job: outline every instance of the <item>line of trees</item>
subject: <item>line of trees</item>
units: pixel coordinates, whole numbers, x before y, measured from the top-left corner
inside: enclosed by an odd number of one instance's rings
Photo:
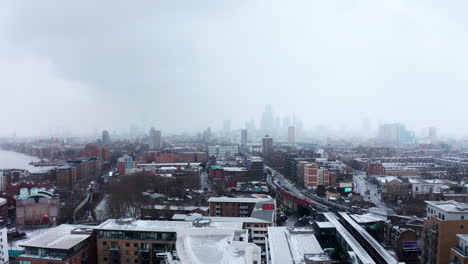
[[[143,193],[149,191],[162,194],[168,197],[173,197],[183,199],[186,194],[184,186],[177,184],[177,182],[169,178],[145,174],[146,173],[138,173],[127,176],[124,176],[106,186],[107,202],[107,213],[112,218],[129,217],[140,218],[141,207],[145,205],[151,205],[155,202],[148,196]]]

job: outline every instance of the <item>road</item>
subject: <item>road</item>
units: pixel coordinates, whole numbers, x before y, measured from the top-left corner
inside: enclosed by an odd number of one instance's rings
[[[361,194],[364,198],[364,200],[369,201],[375,204],[378,208],[373,208],[368,211],[386,215],[395,214],[394,210],[388,207],[381,197],[381,193],[377,190],[379,190],[378,185],[368,182],[366,178],[366,173],[361,171],[353,175],[353,181],[356,185],[355,191]],[[365,193],[369,190],[369,194]]]
[[[211,185],[208,179],[208,173],[204,170],[202,170],[200,176],[200,185],[202,189],[206,189],[205,188],[209,191],[211,191]]]

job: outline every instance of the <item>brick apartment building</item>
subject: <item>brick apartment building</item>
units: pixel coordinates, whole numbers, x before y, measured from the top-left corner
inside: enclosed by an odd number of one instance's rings
[[[175,163],[194,162],[196,163],[205,162],[209,159],[205,152],[170,152],[150,151],[146,151],[144,155],[145,162],[150,163],[154,162],[155,163]]]
[[[427,217],[424,221],[422,235],[422,252],[421,263],[428,264],[442,264],[449,263],[450,259],[451,249],[458,246],[457,234],[468,234],[468,204],[464,203],[460,203],[453,201],[426,201],[427,207]]]
[[[210,216],[235,217],[247,217],[251,215],[256,203],[260,201],[259,198],[242,198],[220,197],[212,197],[208,199]]]
[[[371,162],[367,164],[367,168],[366,171],[368,176],[371,175],[385,175],[385,169],[381,162]]]
[[[457,234],[457,237],[459,242],[457,246],[452,248],[451,247],[450,258],[450,263],[457,264],[468,264],[468,235],[464,234]]]
[[[97,263],[96,252],[96,239],[92,227],[69,225],[60,225],[19,245],[24,247],[24,252],[16,258],[18,264],[70,264]]]
[[[313,163],[309,163],[309,164],[304,165],[304,187],[307,188],[311,188],[323,185],[325,186],[330,185],[330,172],[329,170],[324,168],[319,168],[318,164]]]
[[[62,189],[72,189],[75,184],[76,184],[77,180],[77,172],[76,167],[68,165],[64,165],[57,168],[56,173],[56,180],[57,188]]]
[[[390,200],[406,200],[410,198],[411,194],[412,186],[410,182],[397,179],[393,179],[386,184],[386,189],[385,193],[383,193],[384,198]]]

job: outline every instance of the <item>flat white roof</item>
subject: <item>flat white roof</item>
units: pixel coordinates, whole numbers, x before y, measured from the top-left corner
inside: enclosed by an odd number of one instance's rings
[[[426,203],[427,204],[435,207],[446,212],[457,213],[468,213],[468,204],[466,203],[462,203],[451,200],[447,201],[425,201]]]
[[[208,211],[209,209],[209,207],[201,206],[185,206],[167,205],[150,205],[148,206],[144,206],[141,208],[146,209],[164,210],[177,211],[181,210],[188,211],[193,211],[198,209],[204,211]]]
[[[242,203],[254,203],[272,200],[273,203],[273,199],[271,198],[265,198],[245,197],[210,197],[208,200],[208,202],[218,202],[222,203],[223,202]]]
[[[314,234],[310,233],[298,233],[290,232],[290,228],[286,227],[268,227],[268,234],[269,254],[271,258],[271,264],[289,264],[304,263],[305,254],[310,254],[309,260],[310,259],[317,261],[324,261],[329,260],[328,255],[322,255],[324,252]]]
[[[189,164],[192,166],[198,166],[202,163],[196,162],[191,162],[187,163],[187,162],[185,163],[138,163],[137,166],[185,166]]]
[[[332,223],[328,222],[315,222],[318,226],[320,228],[335,228],[335,227]]]
[[[90,234],[71,234],[72,231],[81,226],[63,224],[55,228],[50,229],[44,233],[37,236],[19,245],[23,247],[32,247],[43,248],[58,249],[67,250],[75,246],[90,237]]]
[[[247,169],[243,167],[223,167],[223,170],[229,172],[236,172],[247,171]]]
[[[459,240],[465,241],[463,242],[468,243],[468,234],[457,234],[457,237],[461,239]]]
[[[367,214],[360,215],[356,214],[352,214],[350,215],[353,219],[355,221],[358,223],[362,224],[365,223],[370,223],[374,222],[385,221],[386,219],[386,217],[382,217],[378,215],[371,213],[365,213]]]
[[[236,230],[223,229],[211,230],[207,231],[202,229],[192,229],[190,230],[184,230],[177,233],[177,238],[176,247],[177,253],[182,263],[193,264],[213,264],[222,263],[245,264],[250,264],[261,259],[261,250],[259,247],[252,243],[236,241],[233,238]]]
[[[232,217],[210,216],[200,216],[199,214],[191,215],[177,214],[173,214],[175,215],[171,218],[174,220],[193,221],[191,220],[198,219],[206,219],[211,220],[211,224],[218,222],[228,222],[249,223],[263,223],[267,224],[272,222],[263,220],[258,218],[250,217]]]
[[[145,220],[135,220],[130,223],[121,224],[115,219],[110,219],[95,228],[98,230],[107,230],[126,231],[159,232],[176,232],[180,230],[194,228],[200,228],[202,227],[194,227],[192,222],[184,221],[167,221]],[[209,226],[203,228],[217,228],[221,227],[228,228],[242,228],[242,223],[239,221],[222,222],[218,221],[219,222],[211,222]]]

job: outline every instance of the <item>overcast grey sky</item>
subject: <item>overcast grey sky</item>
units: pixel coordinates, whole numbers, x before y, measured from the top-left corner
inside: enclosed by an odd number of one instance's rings
[[[99,129],[128,129],[130,123],[153,125],[167,131],[193,131],[209,126],[220,128],[224,119],[232,119],[234,129],[253,117],[258,121],[265,104],[271,104],[276,113],[283,115],[296,113],[308,128],[322,124],[334,127],[360,125],[363,118],[368,118],[375,124],[382,122],[403,122],[415,130],[434,125],[443,133],[462,135],[468,131],[467,83],[468,41],[467,1],[436,1],[420,0],[364,1],[354,0],[332,1],[221,0],[113,1],[4,1],[0,9],[0,88],[1,94],[0,135],[10,135],[15,131],[21,135],[35,135],[66,126],[77,134]]]

